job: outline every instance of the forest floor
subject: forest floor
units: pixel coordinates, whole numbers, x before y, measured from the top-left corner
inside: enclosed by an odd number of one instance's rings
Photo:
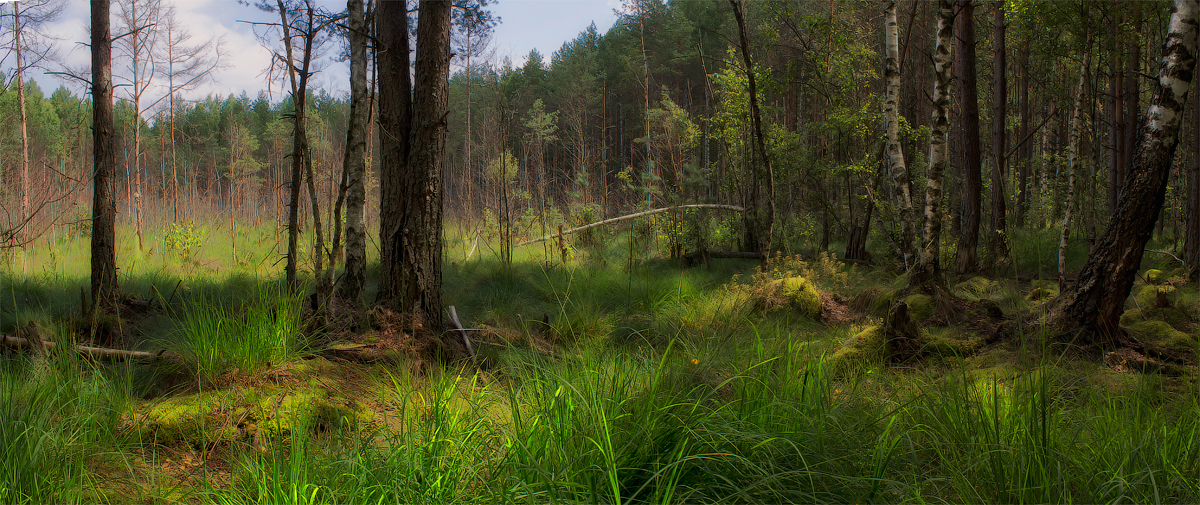
[[[83,241],[65,241],[28,259],[11,259],[1,287],[0,332],[10,336],[166,353],[151,362],[93,360],[60,350],[43,355],[5,348],[0,365],[0,502],[606,503],[1025,502],[1200,502],[1200,384],[1195,361],[1200,345],[1200,292],[1164,255],[1149,255],[1121,323],[1138,338],[1192,359],[1168,368],[1129,349],[1083,349],[1039,323],[1058,286],[1039,277],[1054,270],[1051,259],[1033,251],[1056,240],[1052,233],[1014,237],[1014,264],[1005,274],[951,277],[949,301],[902,293],[906,277],[887,266],[848,265],[828,255],[779,257],[771,261],[719,260],[689,267],[652,255],[650,244],[617,235],[574,250],[568,262],[536,245],[505,266],[463,231],[447,242],[443,299],[455,306],[479,355],[478,365],[464,355],[455,335],[413,335],[391,313],[338,306],[326,321],[311,317],[305,296],[287,294],[278,280],[269,229],[242,229],[237,262],[215,234],[190,244],[166,231],[145,253],[122,249],[122,290],[132,299],[117,318],[85,318],[79,306],[87,275]],[[920,350],[903,363],[889,361],[879,327],[889,307],[902,296],[919,331]]]

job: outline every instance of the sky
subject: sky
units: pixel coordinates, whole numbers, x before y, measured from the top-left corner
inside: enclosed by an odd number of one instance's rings
[[[223,68],[217,70],[210,82],[187,94],[189,98],[199,98],[211,94],[223,96],[245,92],[252,98],[267,87],[264,71],[270,60],[270,52],[259,42],[249,21],[273,21],[279,18],[233,0],[163,0],[164,5],[174,5],[179,20],[196,43],[211,39],[221,39]],[[600,33],[605,33],[616,20],[620,0],[498,0],[488,7],[502,20],[493,36],[494,57],[497,62],[508,56],[516,66],[522,64],[531,49],[537,49],[548,63],[551,54],[595,22]],[[59,39],[57,43],[63,61],[72,68],[87,69],[91,62],[88,46],[89,2],[81,0],[65,0],[67,5],[60,19],[44,30]],[[329,62],[314,78],[314,86],[339,94],[345,93],[348,71],[344,63]],[[32,75],[47,93],[60,85],[60,78],[35,71]],[[317,0],[317,4],[332,10],[344,10],[344,2]],[[281,82],[273,84],[271,99],[276,100],[282,97]],[[113,32],[117,35],[115,17],[119,10],[114,0]],[[114,61],[114,74],[119,75],[120,61]],[[339,51],[333,44],[326,52],[331,55]],[[72,88],[77,94],[84,90],[75,83]],[[116,94],[120,97],[123,89],[119,87]],[[6,12],[10,4],[0,6]]]

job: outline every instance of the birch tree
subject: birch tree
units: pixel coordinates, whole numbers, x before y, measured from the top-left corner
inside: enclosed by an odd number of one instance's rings
[[[366,254],[366,234],[364,216],[366,164],[366,141],[367,115],[369,108],[366,69],[368,26],[363,0],[347,0],[347,22],[349,45],[350,73],[350,114],[347,132],[344,166],[346,193],[346,247],[345,270],[339,286],[340,296],[347,301],[358,302],[361,298],[365,278]]]
[[[1150,103],[1141,129],[1142,133],[1134,162],[1118,198],[1117,209],[1090,255],[1071,292],[1066,294],[1054,317],[1060,326],[1085,330],[1083,342],[1110,346],[1122,341],[1119,319],[1139,268],[1145,248],[1161,211],[1173,158],[1178,145],[1185,104],[1196,66],[1198,27],[1200,23],[1200,4],[1195,0],[1175,0]]]
[[[1074,208],[1076,204],[1076,189],[1078,166],[1078,146],[1080,138],[1082,108],[1090,53],[1085,45],[1085,51],[1076,92],[1068,137],[1068,183],[1066,204],[1058,251],[1058,281],[1060,292],[1066,292],[1066,251],[1071,228],[1071,221]]]
[[[885,0],[884,22],[885,26],[885,51],[884,70],[885,82],[884,117],[887,137],[886,152],[889,170],[896,190],[901,224],[901,248],[902,258],[906,271],[914,266],[916,261],[914,245],[915,233],[914,215],[911,193],[911,177],[901,147],[899,132],[899,99],[901,83],[899,60],[899,39],[895,0]]]
[[[949,114],[952,79],[951,61],[954,33],[954,7],[951,0],[939,0],[934,56],[933,60],[935,67],[934,108],[930,141],[929,168],[927,179],[924,212],[925,218],[923,232],[920,264],[916,270],[910,273],[909,285],[929,292],[937,282],[940,275],[940,251],[942,178],[946,168],[949,164],[947,135],[949,127]]]

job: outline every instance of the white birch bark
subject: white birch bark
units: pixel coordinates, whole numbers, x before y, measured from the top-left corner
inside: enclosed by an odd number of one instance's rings
[[[952,79],[952,55],[954,8],[951,0],[938,0],[939,7],[934,58],[935,76],[933,127],[930,142],[929,169],[926,187],[925,216],[920,263],[919,268],[910,275],[910,286],[926,286],[933,282],[939,273],[942,185],[942,177],[949,163],[948,150],[949,111]]]
[[[1070,129],[1068,135],[1068,185],[1066,205],[1058,252],[1058,281],[1060,292],[1066,292],[1066,272],[1065,259],[1070,231],[1070,225],[1076,198],[1076,185],[1078,166],[1078,146],[1081,127],[1081,111],[1083,102],[1090,51],[1085,50],[1084,56],[1080,71]]]
[[[885,33],[886,55],[884,62],[884,73],[886,81],[884,108],[887,141],[886,148],[889,165],[889,172],[896,188],[902,233],[900,245],[905,269],[913,268],[916,262],[913,242],[915,238],[914,212],[912,202],[910,176],[901,148],[899,133],[899,119],[898,106],[900,91],[899,42],[896,0],[885,0]]]

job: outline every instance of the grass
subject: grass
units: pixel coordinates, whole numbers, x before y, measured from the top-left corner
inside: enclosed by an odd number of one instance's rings
[[[828,294],[848,301],[868,290],[883,298],[897,287],[895,272],[846,266],[829,257],[778,259],[760,273],[753,262],[714,259],[712,269],[684,269],[635,243],[633,256],[625,236],[601,237],[595,249],[577,250],[571,262],[545,262],[540,248],[519,251],[511,266],[496,261],[490,241],[465,228],[451,230],[444,298],[456,306],[489,364],[481,371],[452,364],[415,372],[402,364],[349,365],[330,362],[308,348],[302,294],[288,295],[277,282],[278,268],[237,263],[214,243],[229,234],[214,232],[187,257],[158,249],[131,260],[122,276],[123,289],[175,308],[129,322],[134,345],[169,346],[181,355],[182,373],[162,366],[104,365],[62,356],[0,355],[0,502],[160,501],[342,503],[461,503],[1200,502],[1200,395],[1195,376],[1172,378],[1115,370],[1096,357],[1040,347],[1036,328],[1021,328],[1023,337],[970,356],[931,359],[915,368],[890,367],[875,361],[835,364],[828,358],[853,336],[877,322],[878,313],[853,322],[820,322],[785,309],[765,313],[755,307],[760,286],[772,279],[802,275]],[[33,261],[39,274],[3,278],[0,326],[5,332],[35,324],[56,340],[71,340],[85,273],[65,260],[77,249],[72,243],[59,248],[57,268]],[[146,407],[166,400],[190,406],[225,434],[196,444],[158,442],[140,427]],[[995,302],[1007,313],[1037,308],[1026,283],[1003,279],[954,289],[962,298]],[[356,418],[296,408],[293,418],[274,415],[285,398],[319,398],[335,406],[354,399]],[[237,250],[247,258],[267,258],[271,234],[248,226]],[[1054,254],[1041,258],[1034,243],[1014,252],[1019,272],[1053,271]],[[1183,308],[1197,299],[1195,286],[1179,284],[1172,302]],[[203,387],[149,387],[174,372]],[[252,420],[232,397],[263,406]],[[179,470],[181,460],[201,462],[195,470]]]

